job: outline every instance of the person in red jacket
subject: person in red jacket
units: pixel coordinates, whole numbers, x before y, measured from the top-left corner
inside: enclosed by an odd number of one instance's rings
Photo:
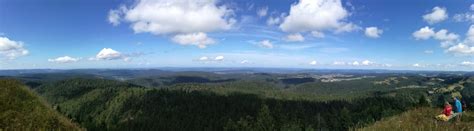
[[[451,115],[452,111],[452,106],[447,102],[446,101],[445,106],[443,112],[443,114],[447,116],[448,117]]]
[[[445,102],[445,106],[443,110],[442,114],[441,114],[437,116],[436,115],[436,119],[444,121],[448,121],[449,120],[449,116],[453,115],[452,114],[452,106],[447,102]]]

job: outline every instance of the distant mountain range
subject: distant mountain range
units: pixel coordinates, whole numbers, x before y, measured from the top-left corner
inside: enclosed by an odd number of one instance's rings
[[[435,74],[455,74],[459,75],[466,74],[471,74],[471,72],[459,71],[425,71],[403,70],[395,70],[373,69],[315,69],[293,68],[233,68],[193,67],[166,67],[162,68],[141,68],[119,69],[22,69],[0,70],[0,76],[18,76],[24,74],[32,74],[55,73],[69,73],[89,74],[105,76],[114,75],[136,75],[157,74],[161,74],[177,72],[208,72],[224,74],[233,73],[275,73],[277,74],[282,73],[286,74],[291,73],[312,73],[325,74],[340,73],[361,74],[384,73],[412,73],[432,75]]]

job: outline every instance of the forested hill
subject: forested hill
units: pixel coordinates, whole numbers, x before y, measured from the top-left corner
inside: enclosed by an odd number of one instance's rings
[[[304,100],[291,100],[263,97],[257,94],[229,93],[225,95],[205,90],[190,90],[186,88],[195,88],[193,84],[182,84],[179,89],[168,88],[164,89],[146,88],[118,81],[98,79],[67,79],[39,86],[35,89],[62,113],[89,130],[192,130],[298,130],[319,129],[346,130],[357,127],[364,127],[382,118],[392,116],[403,112],[418,104],[411,101],[389,97],[370,97],[347,101],[338,100],[321,102]]]
[[[80,128],[71,122],[66,118],[62,116],[50,107],[39,97],[34,93],[20,83],[19,81],[2,79],[0,82],[0,130],[81,130]]]

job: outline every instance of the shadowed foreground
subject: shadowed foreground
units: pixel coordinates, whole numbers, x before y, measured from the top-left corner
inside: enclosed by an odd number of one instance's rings
[[[34,93],[27,88],[22,85],[19,81],[13,80],[0,80],[0,130],[81,130],[79,127],[72,123],[66,118],[62,116],[49,107],[43,100]]]

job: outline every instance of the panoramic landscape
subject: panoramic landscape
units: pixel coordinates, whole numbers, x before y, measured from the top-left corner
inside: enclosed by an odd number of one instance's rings
[[[57,0],[0,0],[0,131],[21,130],[142,130],[271,131],[335,131],[355,130],[359,131],[410,130],[474,131],[474,1],[418,0],[387,1],[371,0],[134,0],[110,0],[106,1],[84,0],[61,1]]]

